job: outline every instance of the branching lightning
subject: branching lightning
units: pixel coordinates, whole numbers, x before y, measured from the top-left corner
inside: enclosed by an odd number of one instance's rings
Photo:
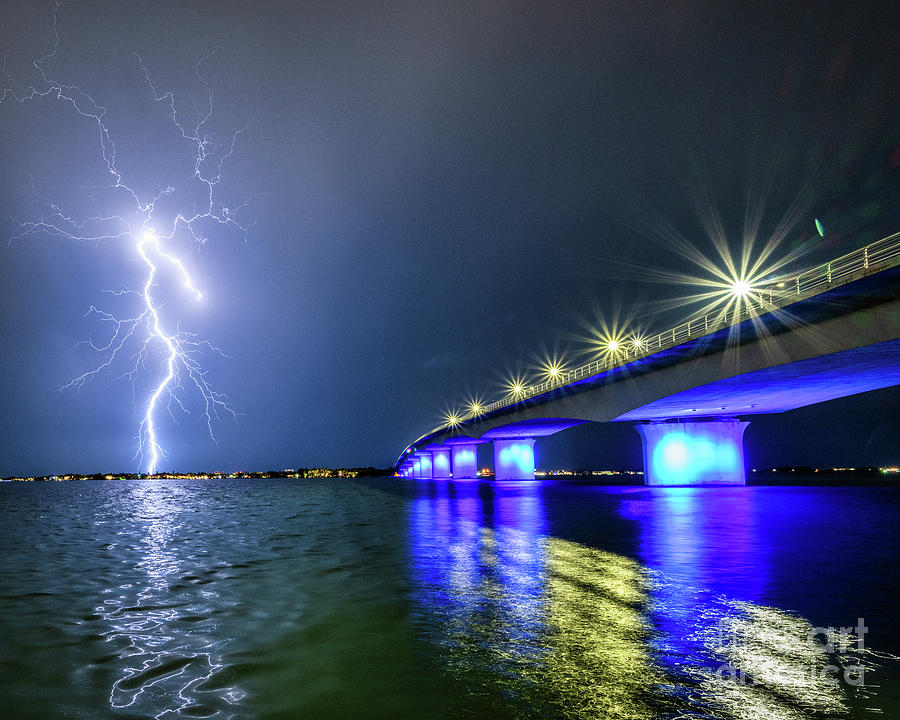
[[[206,352],[222,354],[218,348],[177,324],[173,330],[162,317],[163,293],[161,274],[179,279],[185,292],[199,302],[203,297],[184,259],[175,254],[176,237],[183,237],[194,248],[206,242],[205,227],[229,228],[245,234],[249,225],[239,220],[247,203],[231,209],[217,198],[217,187],[221,182],[223,165],[231,158],[242,129],[232,133],[228,143],[218,143],[208,126],[213,113],[213,87],[202,68],[216,53],[218,47],[199,59],[193,70],[205,91],[205,106],[193,123],[183,120],[172,90],[159,93],[141,56],[135,53],[138,72],[156,103],[164,105],[173,128],[189,146],[193,180],[201,185],[203,202],[186,212],[157,211],[161,200],[169,201],[177,189],[169,184],[147,199],[119,166],[115,141],[105,118],[107,111],[91,94],[78,85],[62,82],[49,75],[48,64],[55,59],[61,42],[57,22],[60,8],[58,0],[52,10],[52,50],[31,63],[40,81],[25,88],[3,70],[6,80],[0,103],[16,101],[24,106],[48,99],[70,108],[78,121],[90,122],[97,130],[98,152],[110,181],[104,188],[123,211],[80,218],[42,197],[37,197],[46,209],[39,219],[19,221],[10,241],[41,233],[78,241],[120,240],[130,243],[146,271],[145,279],[139,290],[121,290],[114,295],[134,297],[138,307],[125,317],[92,306],[86,315],[96,317],[111,330],[106,343],[85,342],[101,356],[96,366],[63,386],[75,389],[123,364],[126,369],[121,375],[131,381],[133,401],[138,377],[158,370],[149,394],[144,401],[137,436],[136,461],[152,475],[166,456],[160,435],[160,412],[164,406],[174,422],[176,409],[188,414],[185,402],[188,392],[198,396],[210,437],[213,441],[213,423],[224,414],[235,416],[226,396],[214,390],[200,361]]]

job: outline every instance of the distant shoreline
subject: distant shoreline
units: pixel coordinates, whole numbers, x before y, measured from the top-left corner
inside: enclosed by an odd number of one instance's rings
[[[366,467],[333,469],[323,468],[276,471],[225,473],[159,473],[152,476],[138,473],[98,473],[86,475],[72,474],[52,476],[3,477],[0,482],[51,482],[92,480],[113,481],[144,480],[202,480],[209,481],[239,479],[248,480],[283,479],[301,480],[308,479],[351,479],[358,478],[381,479],[395,477],[390,469]],[[784,467],[780,468],[749,470],[746,486],[900,486],[900,468],[892,467],[833,468]],[[641,471],[596,470],[592,471],[554,471],[537,473],[536,480],[579,485],[643,487]],[[481,480],[493,480],[493,475],[485,475]]]

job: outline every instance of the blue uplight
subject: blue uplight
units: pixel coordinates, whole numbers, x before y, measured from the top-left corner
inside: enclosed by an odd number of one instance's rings
[[[509,479],[534,479],[534,440],[529,438],[501,440],[494,440],[495,454],[495,476],[496,480]]]
[[[647,485],[732,484],[744,484],[742,449],[742,433],[747,424],[734,421],[717,421],[700,423],[656,424],[638,426],[644,441],[645,470],[648,474]]]
[[[464,479],[473,479],[477,477],[477,450],[475,445],[455,445],[452,450],[452,475],[455,480]]]
[[[500,463],[505,468],[513,468],[518,469],[521,474],[533,469],[533,450],[529,445],[516,443],[507,446],[502,449],[499,454]]]
[[[701,476],[711,472],[734,473],[739,469],[740,461],[736,446],[725,437],[718,443],[706,437],[693,437],[683,432],[672,432],[661,439],[652,453],[653,474],[664,484],[684,485],[694,482]]]
[[[418,461],[420,465],[420,469],[421,477],[425,479],[431,479],[433,475],[432,464],[432,457],[430,452],[421,452],[416,455]]]

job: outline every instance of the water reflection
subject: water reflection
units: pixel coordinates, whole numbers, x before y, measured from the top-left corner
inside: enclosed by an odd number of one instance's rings
[[[186,715],[225,718],[235,716],[235,706],[246,694],[237,687],[209,688],[204,685],[224,665],[220,655],[228,641],[215,637],[217,628],[210,611],[223,601],[201,576],[192,575],[186,566],[193,556],[184,545],[183,508],[178,486],[136,482],[130,489],[129,506],[133,514],[125,542],[132,542],[128,556],[136,554],[139,559],[125,574],[131,581],[104,590],[106,597],[96,611],[108,627],[102,638],[113,650],[113,658],[103,659],[114,664],[118,675],[112,684],[109,698],[110,706],[123,715],[165,717]]]
[[[769,562],[770,545],[757,540],[757,508],[746,488],[683,488],[630,489],[621,494],[619,513],[634,521],[638,530],[638,556],[647,567],[663,574],[682,588],[704,588],[713,593],[724,594],[751,602],[759,601],[764,595],[770,571]]]
[[[410,519],[410,545],[416,589],[415,600],[426,612],[425,635],[442,649],[451,671],[466,682],[471,694],[498,715],[630,718],[653,717],[655,705],[649,688],[662,677],[653,669],[646,640],[650,629],[642,613],[649,587],[644,573],[635,561],[548,536],[539,484],[483,485],[440,483],[414,501]]]
[[[842,656],[827,652],[825,647],[814,640],[815,630],[806,620],[776,609],[737,601],[724,601],[717,607],[705,608],[703,614],[706,625],[699,628],[698,634],[710,656],[721,663],[715,669],[700,664],[693,672],[700,682],[700,697],[723,717],[744,720],[766,717],[774,720],[813,717],[844,717],[850,710],[840,678],[843,663],[858,663],[857,652]]]
[[[862,697],[863,689],[845,680],[845,670],[868,662],[865,651],[853,646],[833,650],[816,640],[814,627],[802,617],[758,603],[764,599],[770,570],[770,546],[764,523],[778,523],[780,519],[761,516],[752,488],[654,488],[624,494],[618,510],[638,527],[638,555],[654,578],[650,613],[657,631],[652,642],[658,658],[672,680],[669,691],[688,699],[689,705],[709,709],[716,717],[738,720],[847,716],[852,696]]]
[[[679,681],[692,681],[695,667],[704,663],[716,668],[723,661],[710,659],[699,631],[708,621],[701,609],[717,604],[719,596],[736,597],[748,601],[757,601],[762,595],[767,577],[766,553],[753,542],[753,508],[747,495],[738,489],[708,488],[651,488],[622,491],[618,508],[621,515],[634,521],[637,528],[637,554],[645,567],[653,573],[654,585],[650,614],[657,632],[653,644],[661,664]]]
[[[847,716],[856,690],[843,676],[846,668],[863,661],[864,651],[837,652],[814,640],[814,628],[802,617],[758,603],[767,585],[767,554],[758,547],[756,509],[749,494],[705,498],[698,490],[619,491],[618,513],[636,522],[639,561],[550,535],[541,484],[464,484],[443,482],[420,485],[421,494],[411,502],[409,541],[414,584],[413,599],[422,612],[422,636],[439,650],[440,660],[480,704],[496,716],[596,718],[709,717],[736,720]]]

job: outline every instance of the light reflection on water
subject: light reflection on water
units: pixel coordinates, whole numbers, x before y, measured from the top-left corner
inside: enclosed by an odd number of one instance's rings
[[[828,653],[811,623],[795,614],[760,604],[770,575],[771,545],[762,541],[757,530],[759,508],[749,489],[669,488],[640,491],[620,504],[620,513],[636,520],[639,530],[639,555],[652,573],[654,590],[649,612],[658,631],[653,640],[661,665],[668,670],[674,684],[681,683],[686,689],[676,689],[696,706],[708,708],[715,716],[737,720],[750,720],[760,717],[789,720],[811,717],[844,717],[872,699],[871,689],[858,686],[857,667],[878,668],[874,653],[852,643]]]
[[[896,528],[900,494],[881,489],[716,488],[703,490],[581,487],[556,483],[413,482],[372,480],[63,483],[0,488],[0,693],[5,718],[345,717],[414,718],[716,718],[723,720],[876,717],[897,716],[898,663],[883,651],[900,647],[891,632],[898,596],[894,568],[900,549]],[[871,621],[870,651],[839,653],[805,642],[811,623],[845,625],[856,621],[856,608]],[[863,662],[868,689],[833,680],[828,665],[842,669]],[[846,516],[867,519],[843,535]],[[882,601],[855,588],[881,588]],[[810,570],[810,557],[825,560]]]
[[[180,524],[186,521],[177,488],[153,483],[133,485],[129,505],[133,512],[134,530],[143,534],[140,543],[141,556],[135,567],[138,574],[122,585],[105,590],[106,598],[96,612],[109,627],[103,634],[105,642],[119,649],[119,669],[122,674],[111,686],[110,707],[125,715],[131,712],[143,714],[151,707],[156,718],[192,714],[207,717],[235,717],[232,707],[246,695],[239,687],[224,687],[211,691],[203,686],[223,665],[221,654],[229,640],[216,637],[216,624],[207,610],[222,603],[222,598],[202,577],[191,575],[184,566],[185,551]]]
[[[410,548],[416,585],[415,601],[431,611],[430,639],[440,644],[450,658],[449,667],[469,684],[471,691],[492,706],[495,713],[503,712],[507,703],[532,717],[560,716],[577,717],[640,718],[653,717],[653,699],[647,689],[662,678],[652,666],[646,641],[650,629],[640,609],[647,603],[648,579],[637,563],[626,558],[548,536],[539,486],[498,486],[494,495],[483,503],[476,486],[437,485],[435,497],[421,496],[414,501],[410,516]]]
[[[410,516],[410,548],[416,584],[414,601],[431,611],[427,637],[446,653],[450,670],[464,679],[474,694],[499,709],[511,699],[531,717],[554,716],[580,718],[716,717],[732,720],[846,717],[855,709],[862,716],[873,703],[872,691],[841,680],[846,669],[860,664],[877,668],[873,653],[847,646],[844,653],[830,652],[813,640],[814,626],[799,616],[745,599],[762,597],[766,585],[767,555],[754,534],[754,505],[747,494],[709,499],[698,490],[677,488],[623,493],[617,511],[637,521],[639,553],[646,563],[549,535],[541,487],[537,484],[478,486],[436,482],[414,500]],[[710,564],[720,568],[719,585],[703,586]],[[741,587],[741,601],[721,594],[721,588]],[[728,557],[700,557],[726,549]]]

